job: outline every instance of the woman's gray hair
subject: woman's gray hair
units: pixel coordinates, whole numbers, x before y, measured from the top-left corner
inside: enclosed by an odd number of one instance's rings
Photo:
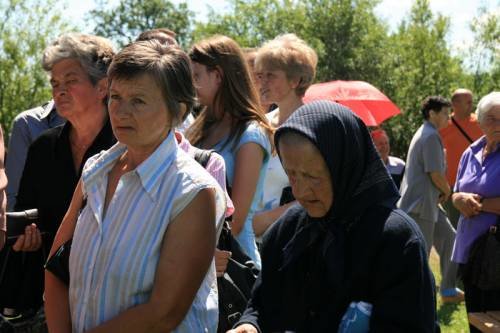
[[[69,33],[62,35],[44,50],[42,61],[42,65],[45,71],[49,72],[57,62],[67,59],[73,59],[77,60],[88,74],[93,85],[97,84],[101,79],[107,77],[107,70],[115,53],[112,43],[107,39],[102,37],[77,33]]]
[[[479,123],[483,123],[482,122],[485,117],[487,112],[489,112],[492,108],[496,106],[500,106],[500,92],[498,91],[494,91],[482,97],[477,106],[476,113],[478,120]]]

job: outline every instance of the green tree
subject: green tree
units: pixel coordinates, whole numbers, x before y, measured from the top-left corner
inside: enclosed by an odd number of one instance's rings
[[[50,93],[47,76],[40,64],[42,53],[48,43],[69,27],[60,16],[60,4],[55,0],[11,0],[0,2],[0,123],[8,135],[13,118],[17,113],[40,104],[50,99]]]
[[[424,98],[430,95],[438,95],[449,96],[452,90],[463,85],[465,77],[461,65],[460,59],[451,55],[446,36],[449,30],[449,19],[440,15],[435,16],[430,9],[428,0],[415,0],[411,10],[409,20],[401,23],[398,30],[390,38],[388,46],[385,66],[387,73],[383,91],[402,109],[403,114],[389,120],[384,126],[391,136],[393,149],[397,155],[405,156],[412,136],[423,121],[420,112],[420,105]]]
[[[90,23],[95,24],[94,33],[108,38],[114,41],[121,47],[134,40],[142,31],[158,28],[167,28],[173,31],[177,34],[176,38],[181,45],[186,46],[190,44],[192,31],[191,22],[194,17],[194,13],[188,9],[187,3],[180,3],[177,6],[168,0],[120,0],[119,4],[113,7],[107,6],[107,1],[103,0],[99,0],[95,9],[90,11],[86,19]]]
[[[311,21],[308,26],[308,35],[313,36],[321,41],[321,54],[318,65],[318,81],[341,80],[365,80],[379,87],[383,74],[381,65],[385,54],[385,45],[387,38],[387,27],[374,15],[374,7],[380,1],[370,0],[309,0],[304,2],[306,9],[306,15]]]
[[[475,94],[477,99],[494,90],[498,90],[500,86],[500,10],[490,10],[486,7],[481,7],[478,12],[478,16],[474,18],[471,24],[471,29],[474,34],[474,39],[473,43],[469,49],[468,60],[466,68],[470,74],[469,85]]]
[[[292,32],[305,40],[317,51],[319,59],[317,80],[321,81],[339,79],[360,79],[373,82],[382,76],[381,67],[387,32],[387,27],[374,16],[373,8],[379,1],[373,0],[306,0],[302,1],[286,0],[231,0],[229,12],[221,14],[211,10],[208,16],[208,22],[197,24],[194,35],[196,40],[218,33],[227,35],[233,38],[242,46],[258,46],[280,34]]]
[[[221,34],[226,35],[232,38],[244,47],[253,47],[261,45],[264,42],[280,34],[289,32],[293,32],[304,38],[307,30],[306,26],[309,21],[306,16],[305,8],[299,1],[287,0],[229,0],[229,10],[224,13],[218,13],[209,7],[208,19],[206,23],[197,23],[194,33],[195,40],[199,40],[215,34]]]

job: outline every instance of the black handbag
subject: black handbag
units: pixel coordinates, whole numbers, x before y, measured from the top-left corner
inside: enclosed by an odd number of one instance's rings
[[[26,273],[26,270],[34,265],[38,264],[43,265],[47,254],[43,245],[39,250],[31,252],[17,252],[12,249],[12,246],[20,235],[24,234],[25,227],[33,223],[38,223],[39,219],[37,208],[18,212],[6,212],[6,219],[7,225],[6,242],[4,247],[0,252],[0,308],[4,307],[15,308],[19,310],[24,310],[33,307],[37,307],[42,304],[42,299],[34,297],[33,290],[39,288],[43,288],[43,276],[33,276],[34,272]],[[43,243],[50,237],[50,234],[41,230],[42,238]],[[36,279],[42,278],[39,282]]]
[[[248,301],[250,297],[252,288],[259,272],[253,261],[246,255],[237,241],[232,235],[228,222],[226,220],[219,239],[218,246],[219,250],[231,251],[232,255],[229,259],[226,271],[222,277],[217,278],[217,282],[219,299],[219,319],[218,332],[225,332],[231,329],[240,318],[246,308]]]
[[[71,249],[72,239],[70,239],[60,246],[58,250],[48,259],[45,265],[45,269],[49,271],[62,281],[65,285],[69,286],[70,279],[69,270],[69,258]]]
[[[25,228],[33,223],[37,223],[39,218],[37,209],[31,209],[18,212],[6,212],[7,232],[7,242],[13,244],[17,238],[25,233]]]
[[[488,232],[478,238],[473,244],[470,251],[469,258],[464,267],[463,277],[468,282],[482,290],[500,290],[500,222],[497,222],[497,224],[490,227]]]

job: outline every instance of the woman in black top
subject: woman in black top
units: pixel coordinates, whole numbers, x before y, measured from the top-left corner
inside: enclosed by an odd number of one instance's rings
[[[262,250],[262,271],[254,287],[250,302],[234,332],[337,332],[339,325],[351,302],[365,302],[373,305],[368,321],[370,332],[433,332],[437,329],[435,307],[434,280],[428,266],[423,237],[414,221],[395,207],[398,193],[370,138],[370,134],[361,120],[346,108],[331,102],[319,101],[301,106],[275,133],[275,143],[295,197],[300,204],[288,210],[265,235]]]
[[[109,41],[101,37],[73,33],[61,36],[44,50],[42,65],[49,74],[54,102],[58,113],[67,120],[66,124],[46,131],[30,146],[22,176],[15,206],[16,211],[35,208],[39,210],[39,222],[27,228],[25,234],[19,237],[13,248],[18,251],[16,260],[12,257],[9,262],[15,263],[15,268],[9,268],[8,275],[15,278],[7,296],[2,295],[6,306],[19,309],[36,308],[42,303],[43,281],[43,264],[52,244],[56,232],[67,210],[84,164],[89,157],[112,146],[116,142],[110,126],[106,107],[107,93],[107,70],[114,54],[113,47]]]

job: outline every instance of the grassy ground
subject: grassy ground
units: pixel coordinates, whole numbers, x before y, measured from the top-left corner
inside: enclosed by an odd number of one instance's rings
[[[465,333],[469,332],[468,328],[468,324],[466,312],[464,303],[456,304],[442,304],[439,295],[437,298],[437,308],[439,321],[442,333]],[[439,257],[435,251],[433,250],[430,257],[430,264],[436,280],[436,284],[439,285],[441,278],[439,267]]]

